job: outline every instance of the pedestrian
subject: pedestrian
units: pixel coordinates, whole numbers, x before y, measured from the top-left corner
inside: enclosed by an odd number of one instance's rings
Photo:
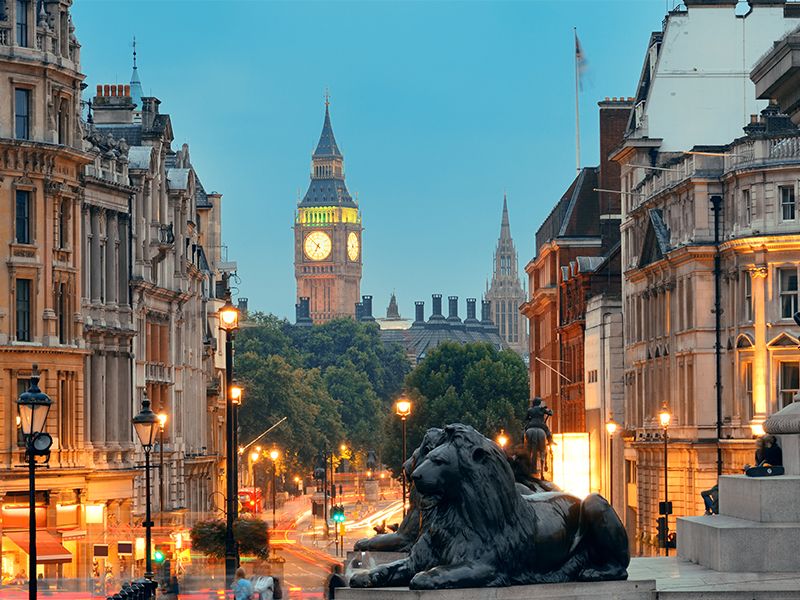
[[[253,600],[254,590],[252,583],[247,578],[244,569],[240,567],[236,571],[234,581],[232,585],[232,590],[234,594],[234,600]]]
[[[342,575],[342,565],[338,564],[334,564],[331,569],[331,573],[328,577],[325,588],[327,594],[326,599],[331,600],[335,600],[335,589],[340,588],[347,587],[347,582]]]
[[[273,593],[273,600],[280,600],[283,598],[282,594],[282,590],[280,580],[278,577],[273,577],[274,588]]]

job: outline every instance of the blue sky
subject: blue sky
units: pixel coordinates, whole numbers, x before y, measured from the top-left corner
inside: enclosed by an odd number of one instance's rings
[[[162,111],[171,114],[177,147],[186,141],[205,188],[224,193],[223,237],[231,260],[239,261],[239,295],[249,297],[250,308],[293,318],[295,297],[292,221],[297,198],[307,190],[311,154],[322,128],[325,87],[330,90],[333,129],[345,157],[348,189],[359,198],[365,230],[362,294],[373,294],[376,317],[384,313],[391,291],[396,290],[401,314],[413,317],[413,301],[423,299],[430,312],[430,294],[459,295],[462,299],[483,293],[499,231],[503,193],[507,191],[512,231],[522,267],[534,256],[534,233],[575,175],[573,30],[576,26],[588,64],[581,100],[582,164],[598,163],[596,102],[607,96],[633,96],[650,32],[660,29],[666,0],[574,0],[494,2],[259,2],[176,0],[76,0],[73,12],[89,94],[97,83],[128,83],[131,69],[131,37],[137,37],[140,73],[145,93],[160,98]]]

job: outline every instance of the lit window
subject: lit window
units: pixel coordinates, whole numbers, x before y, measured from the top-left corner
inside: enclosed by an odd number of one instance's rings
[[[779,192],[781,207],[782,220],[795,220],[795,193],[794,186],[779,186]]]
[[[796,362],[781,362],[779,372],[779,410],[793,402],[793,397],[800,389],[800,363]]]
[[[752,279],[750,274],[747,270],[742,273],[744,293],[744,299],[743,308],[744,314],[743,316],[745,321],[753,321],[752,288]]]
[[[781,318],[791,318],[798,309],[798,277],[796,268],[785,268],[779,270],[780,301],[781,305]]]
[[[743,363],[742,375],[743,379],[743,389],[746,405],[748,408],[750,419],[755,413],[753,402],[753,363],[749,361]]]

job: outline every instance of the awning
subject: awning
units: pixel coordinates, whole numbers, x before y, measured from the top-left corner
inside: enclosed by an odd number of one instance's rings
[[[48,564],[70,562],[72,561],[72,555],[61,543],[57,537],[46,531],[38,530],[36,533],[37,564]],[[13,541],[26,555],[30,553],[29,532],[4,532],[3,534]]]

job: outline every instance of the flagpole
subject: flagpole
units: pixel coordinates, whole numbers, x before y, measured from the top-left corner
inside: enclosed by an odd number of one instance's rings
[[[574,53],[575,73],[575,116],[576,158],[576,170],[577,174],[580,174],[580,127],[579,104],[579,82],[578,45],[577,32],[575,27],[573,28],[574,34],[575,49]]]

